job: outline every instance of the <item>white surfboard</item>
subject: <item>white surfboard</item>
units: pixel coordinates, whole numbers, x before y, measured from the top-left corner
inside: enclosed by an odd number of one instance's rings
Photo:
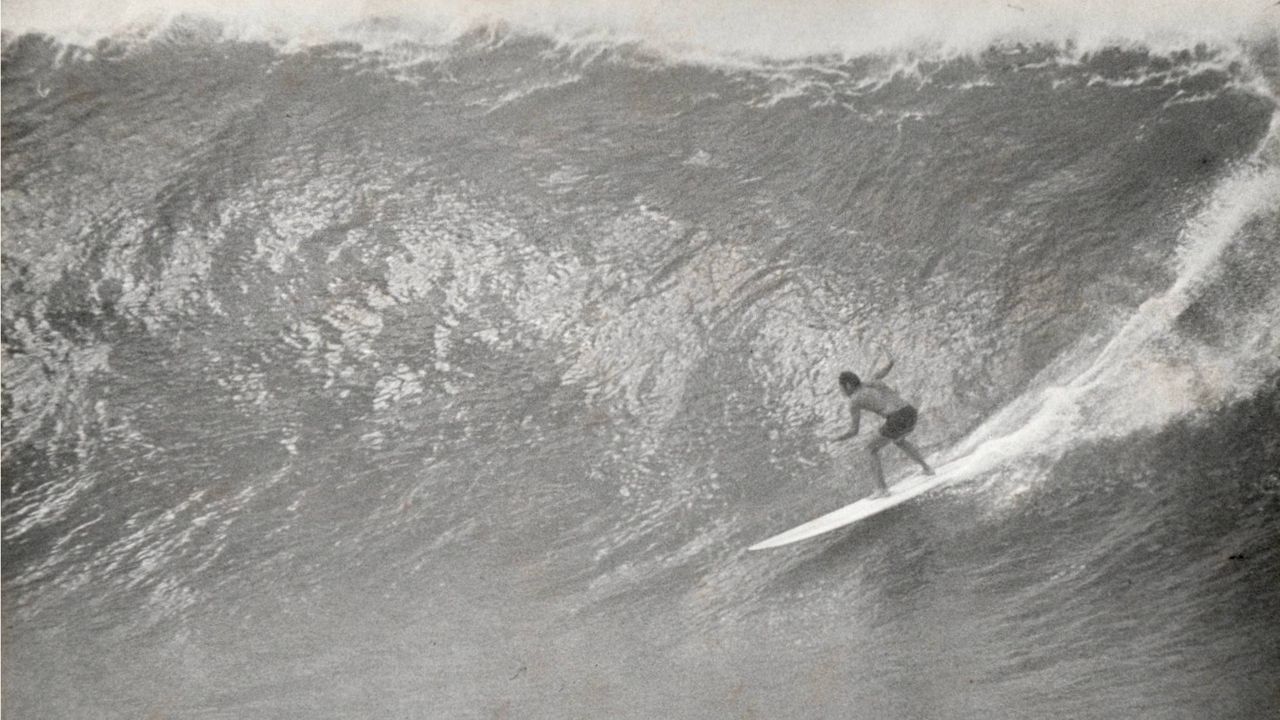
[[[782,533],[750,546],[747,550],[758,550],[778,547],[801,541],[846,526],[874,515],[925,493],[952,478],[946,474],[941,473],[933,476],[920,476],[894,485],[887,497],[862,499]]]

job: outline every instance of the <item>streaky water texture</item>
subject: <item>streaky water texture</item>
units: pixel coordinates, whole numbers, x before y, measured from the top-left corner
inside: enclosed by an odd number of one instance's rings
[[[803,16],[783,13],[755,50],[708,25],[671,35],[685,16],[581,4],[545,28],[514,4],[511,22],[350,17],[331,34],[235,21],[218,12],[59,35],[10,21],[3,45],[3,713],[10,718],[507,717],[1264,718],[1280,713],[1280,158],[1276,100],[1280,47],[1266,14],[1190,13],[1179,36],[1165,15],[1125,36],[1060,30],[1057,17],[973,4],[961,43],[932,25],[933,41],[857,25],[862,48],[836,47],[843,15],[828,7],[810,18],[823,49],[786,41]],[[885,350],[899,360],[891,378],[924,410],[917,438],[951,481],[940,490],[849,529],[782,550],[747,554],[746,545],[854,499],[870,488],[859,453],[823,443],[847,423],[834,380],[840,369],[867,370]],[[669,33],[666,43],[618,29],[623,21]],[[912,469],[887,450],[891,481]]]

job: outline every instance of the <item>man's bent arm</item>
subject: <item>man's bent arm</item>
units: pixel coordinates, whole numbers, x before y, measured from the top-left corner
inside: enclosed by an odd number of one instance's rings
[[[890,371],[894,365],[895,360],[891,355],[888,359],[888,363],[881,369],[873,373],[872,379],[876,381],[883,379]]]

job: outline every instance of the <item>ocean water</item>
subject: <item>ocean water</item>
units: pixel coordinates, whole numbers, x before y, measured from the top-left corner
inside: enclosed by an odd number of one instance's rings
[[[1280,714],[1280,48],[1275,8],[1180,3],[1181,14],[972,3],[963,11],[817,4],[805,15],[771,3],[712,4],[685,11],[635,4],[429,6],[430,12],[192,6],[186,14],[109,16],[67,2],[78,25],[21,1],[7,8],[3,53],[3,712],[10,718],[1117,718],[1266,718]],[[949,480],[941,489],[856,526],[787,548],[748,554],[747,545],[865,495],[871,484],[857,446],[824,443],[848,424],[835,379],[844,368],[865,372],[887,351],[898,360],[889,380],[922,410],[915,439]],[[889,481],[910,477],[909,460],[885,450]]]

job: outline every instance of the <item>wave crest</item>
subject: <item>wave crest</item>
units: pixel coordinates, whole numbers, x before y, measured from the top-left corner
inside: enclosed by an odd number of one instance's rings
[[[113,8],[84,0],[24,1],[6,5],[6,33],[44,32],[72,44],[90,45],[106,37],[150,38],[168,32],[176,21],[190,28],[193,17],[215,21],[223,38],[308,47],[336,42],[354,42],[371,49],[404,42],[448,43],[474,31],[532,33],[567,43],[637,43],[685,58],[717,59],[744,58],[783,60],[823,55],[858,56],[920,50],[947,56],[976,53],[998,44],[1055,43],[1087,52],[1110,46],[1143,46],[1161,52],[1203,45],[1229,48],[1243,41],[1273,41],[1280,36],[1280,7],[1246,0],[1166,0],[1157,11],[1144,4],[1103,2],[1023,2],[987,0],[942,4],[928,0],[895,3],[826,1],[806,4],[804,13],[782,0],[712,1],[681,6],[638,2],[516,0],[499,4],[441,0],[426,3],[397,0],[375,3],[286,0],[222,3],[205,0],[150,0]]]

